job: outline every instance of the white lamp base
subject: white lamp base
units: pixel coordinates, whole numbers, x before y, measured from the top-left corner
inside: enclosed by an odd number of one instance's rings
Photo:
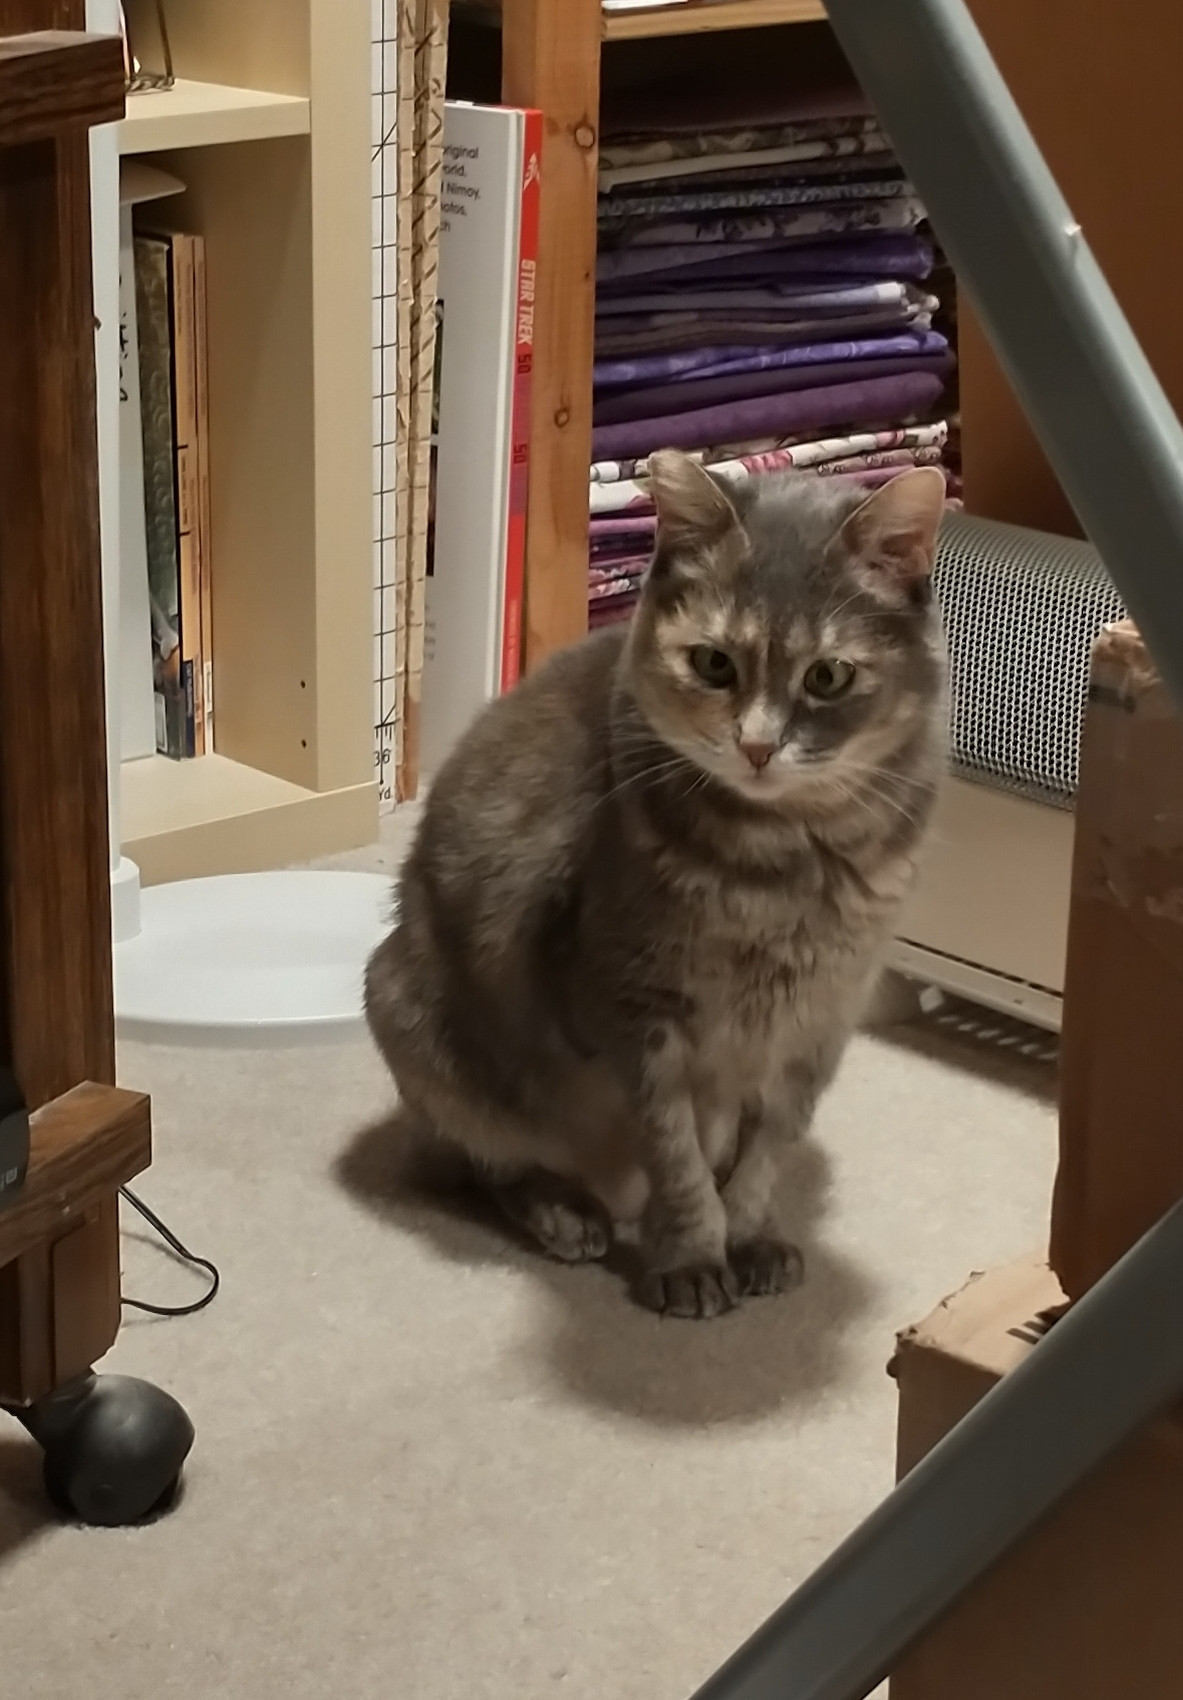
[[[336,871],[280,871],[206,878],[151,887],[142,892],[140,935],[115,944],[115,1027],[120,1038],[177,1044],[270,1046],[359,1036],[364,1030],[362,995],[365,960],[391,926],[393,905],[387,876]]]

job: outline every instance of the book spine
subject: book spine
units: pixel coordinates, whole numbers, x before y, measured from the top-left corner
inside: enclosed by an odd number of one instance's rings
[[[200,502],[197,456],[197,421],[193,238],[179,233],[170,238],[173,282],[173,372],[181,669],[186,704],[185,755],[205,754],[204,697],[201,643]]]
[[[515,344],[510,434],[510,473],[502,627],[501,691],[508,691],[520,680],[522,659],[523,601],[527,523],[536,283],[538,251],[543,118],[539,110],[524,111],[523,161],[519,226]]]
[[[170,249],[162,238],[135,236],[134,257],[142,430],[143,498],[153,653],[153,680],[157,751],[176,759],[184,753],[184,698],[180,677],[179,603],[175,477],[176,469],[171,332],[172,318]]]
[[[203,670],[202,685],[204,713],[205,754],[215,751],[215,723],[213,659],[212,520],[209,462],[209,413],[208,320],[205,240],[197,236],[194,240],[194,279],[196,442],[197,451],[201,653]]]

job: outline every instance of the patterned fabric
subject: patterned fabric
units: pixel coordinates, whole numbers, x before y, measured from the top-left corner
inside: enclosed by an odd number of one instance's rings
[[[749,189],[738,188],[614,196],[601,200],[598,216],[602,227],[609,231],[636,218],[667,219],[693,213],[731,212],[915,197],[915,188],[902,177],[879,182],[851,181],[842,183],[825,181],[782,185],[775,184]]]
[[[600,150],[600,165],[607,170],[660,165],[665,162],[724,154],[745,153],[761,149],[832,140],[877,137],[880,146],[887,148],[888,142],[873,116],[854,116],[810,118],[777,124],[606,139]]]
[[[673,221],[628,227],[620,232],[617,246],[601,244],[597,259],[597,280],[601,286],[648,273],[768,252],[781,252],[802,245],[813,248],[832,238],[853,234],[882,235],[908,234],[916,230],[926,217],[922,204],[914,198],[833,208],[810,208],[703,221]]]
[[[862,98],[847,91],[827,106],[802,106],[790,65],[763,79],[758,62],[742,92],[747,121],[737,121],[737,90],[696,88],[691,104],[674,85],[647,89],[645,134],[612,134],[610,102],[606,112],[599,201],[592,466],[589,484],[589,618],[592,624],[627,616],[634,606],[656,522],[645,476],[649,451],[673,445],[736,478],[791,468],[872,488],[917,465],[945,466],[950,426],[934,418],[956,364],[945,336],[931,329],[946,276],[927,234],[925,210]],[[712,106],[718,122],[682,123],[676,115]]]
[[[814,466],[859,454],[877,454],[899,449],[943,447],[948,438],[949,424],[945,420],[891,430],[853,432],[837,436],[691,450],[693,458],[726,476],[740,478],[764,472]],[[601,461],[590,468],[589,504],[592,514],[653,511],[646,481],[647,464],[644,457]]]
[[[948,340],[938,331],[908,331],[892,335],[802,344],[783,348],[711,347],[646,356],[635,359],[597,360],[593,371],[596,390],[679,380],[692,377],[704,378],[782,368],[884,357],[937,354],[948,350]]]
[[[761,142],[761,137],[775,132],[739,132],[660,139],[637,147],[655,150],[695,144],[694,151],[644,162],[606,165],[601,153],[599,180],[601,192],[642,181],[651,182],[753,166],[775,165],[782,168],[801,162],[888,154],[888,144],[882,132],[874,129],[857,136],[816,137],[792,142]]]

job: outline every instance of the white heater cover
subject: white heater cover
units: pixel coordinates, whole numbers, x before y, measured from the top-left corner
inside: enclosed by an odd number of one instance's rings
[[[1095,549],[1087,543],[954,512],[943,522],[933,580],[944,623],[950,657],[952,762],[959,774],[1070,809],[1077,788],[1081,731],[1093,641],[1105,625],[1124,616],[1124,606]]]

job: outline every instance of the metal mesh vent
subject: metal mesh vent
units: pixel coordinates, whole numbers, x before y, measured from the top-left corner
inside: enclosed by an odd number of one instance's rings
[[[933,581],[943,617],[950,657],[952,761],[963,776],[990,783],[1071,808],[1078,781],[1080,740],[1092,642],[1105,625],[1124,616],[1124,606],[1092,545],[954,512],[942,526]]]

